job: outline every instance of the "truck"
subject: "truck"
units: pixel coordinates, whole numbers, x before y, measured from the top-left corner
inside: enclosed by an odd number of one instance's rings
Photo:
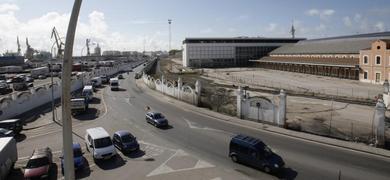
[[[93,98],[93,86],[91,85],[88,85],[84,86],[84,87],[82,91],[82,97],[86,99],[87,102],[90,102]]]
[[[71,110],[72,114],[78,114],[86,112],[88,109],[88,103],[85,98],[72,98],[71,101]]]
[[[5,138],[0,138],[0,180],[7,179],[7,177],[9,173],[14,167],[14,165],[18,158],[17,148],[16,144],[16,140],[12,137],[3,137]]]
[[[111,90],[119,90],[119,82],[118,78],[111,78],[110,80],[110,84]]]
[[[35,79],[37,79],[41,74],[41,76],[45,76],[45,77],[49,75],[49,68],[47,67],[40,67],[38,68],[32,69],[31,72],[31,77]]]

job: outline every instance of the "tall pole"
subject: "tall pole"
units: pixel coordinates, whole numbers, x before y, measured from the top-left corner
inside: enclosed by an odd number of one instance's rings
[[[53,56],[53,48],[55,44],[53,43],[51,50],[52,58],[51,57],[49,67],[51,78],[51,98],[52,114],[52,121],[55,122],[55,110],[54,95],[54,88],[53,84],[54,86],[53,73],[53,66],[52,62]]]
[[[168,19],[169,29],[169,44],[168,55],[171,50],[171,26],[172,20],[170,19]]]
[[[62,86],[62,113],[63,135],[64,167],[64,172],[65,180],[71,180],[75,179],[74,170],[74,165],[72,145],[73,144],[72,135],[72,127],[70,105],[71,83],[72,54],[73,52],[73,47],[77,22],[82,1],[83,0],[75,0],[72,11],[68,27],[65,46],[63,63]]]

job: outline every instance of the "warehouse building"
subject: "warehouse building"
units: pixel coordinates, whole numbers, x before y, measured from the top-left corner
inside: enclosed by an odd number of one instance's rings
[[[301,41],[295,44],[285,45],[270,52],[269,55],[257,60],[252,60],[250,61],[255,62],[257,67],[288,71],[311,74],[358,80],[365,75],[359,63],[362,57],[361,50],[371,49],[372,43],[381,39],[390,39],[390,32],[382,32],[380,33],[361,34],[355,35],[345,36],[326,38]],[[371,69],[367,74],[367,83],[374,75]],[[384,74],[382,73],[378,83],[383,82]],[[373,55],[368,55],[370,59],[374,59]],[[362,51],[362,53],[369,53],[366,51]]]
[[[273,50],[283,45],[296,43],[299,41],[305,39],[297,38],[270,38],[254,37],[256,38],[248,37],[237,37],[233,38],[186,38],[183,42],[183,67],[203,68],[224,67],[237,67],[248,66],[252,64],[249,60],[252,59],[258,59],[266,55]]]

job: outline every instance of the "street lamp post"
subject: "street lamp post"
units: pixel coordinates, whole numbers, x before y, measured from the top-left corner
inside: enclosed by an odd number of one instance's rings
[[[74,3],[69,23],[67,31],[65,47],[64,52],[62,82],[62,113],[63,141],[64,163],[64,172],[65,180],[71,180],[75,179],[74,172],[74,166],[72,144],[73,144],[72,135],[72,126],[70,106],[71,84],[71,75],[72,61],[73,47],[77,22],[82,1],[83,0],[75,0]]]
[[[54,93],[54,88],[53,84],[54,86],[53,73],[53,69],[52,60],[53,56],[52,52],[53,54],[53,49],[56,42],[54,42],[51,49],[52,59],[51,57],[49,67],[51,78],[51,98],[52,114],[52,121],[55,122],[56,122],[55,117],[55,110]]]
[[[168,19],[169,29],[169,43],[168,56],[171,50],[171,27],[172,19]]]

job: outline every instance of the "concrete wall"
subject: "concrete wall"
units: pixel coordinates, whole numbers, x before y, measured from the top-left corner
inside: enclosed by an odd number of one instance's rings
[[[50,84],[46,84],[41,86],[32,88],[28,91],[20,92],[16,92],[4,97],[0,98],[0,120],[3,120],[15,117],[24,113],[47,103],[51,102],[51,88],[52,88]],[[106,75],[112,75],[117,73],[120,71],[128,70],[131,66],[127,64],[125,66],[124,64],[112,67],[103,67],[95,70],[91,72],[86,72],[72,77],[72,84],[71,88],[72,92],[82,88],[85,83],[89,82],[90,79],[97,76]],[[54,98],[60,98],[62,89],[61,84],[56,82],[53,86],[54,90]]]
[[[197,81],[196,86],[197,88],[194,89],[187,85],[183,85],[181,78],[179,78],[177,82],[177,86],[175,86],[176,82],[169,81],[165,79],[163,75],[161,79],[154,79],[153,77],[144,74],[143,77],[143,82],[150,88],[158,91],[166,95],[168,95],[176,98],[183,101],[197,106],[199,105],[201,88],[199,81]]]
[[[237,117],[243,119],[247,119],[254,120],[260,122],[265,122],[283,127],[285,125],[286,109],[286,94],[282,89],[279,95],[275,95],[268,97],[249,97],[249,93],[245,93],[241,87],[237,91]]]

